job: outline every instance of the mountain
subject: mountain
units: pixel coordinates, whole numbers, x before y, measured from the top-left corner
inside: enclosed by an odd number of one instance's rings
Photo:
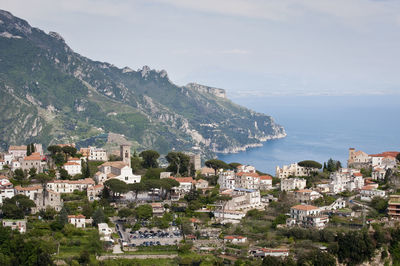
[[[164,153],[173,149],[185,151],[201,151],[210,157],[214,152],[234,152],[252,146],[257,146],[266,140],[285,136],[284,128],[276,124],[270,116],[252,111],[233,103],[226,98],[224,90],[191,83],[185,86],[178,86],[171,82],[166,71],[156,71],[146,66],[136,71],[127,67],[120,69],[108,63],[91,60],[74,52],[59,34],[54,32],[46,33],[39,29],[30,26],[25,20],[15,17],[9,12],[0,10],[0,112],[0,146],[5,150],[9,144],[22,144],[33,141],[41,142],[46,145],[53,143],[78,142],[84,140],[85,145],[90,144],[103,145],[117,134],[131,142],[134,147],[140,150],[152,148]]]

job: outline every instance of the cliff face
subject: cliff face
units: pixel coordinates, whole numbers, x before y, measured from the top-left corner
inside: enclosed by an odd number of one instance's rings
[[[177,86],[170,81],[166,70],[156,71],[146,66],[136,71],[127,67],[120,69],[108,63],[93,61],[74,52],[68,46],[60,35],[54,32],[47,34],[39,29],[32,27],[25,21],[0,10],[0,92],[2,96],[0,100],[0,144],[3,149],[12,144],[21,144],[31,141],[38,141],[44,144],[59,142],[76,142],[86,138],[85,145],[97,136],[103,137],[109,133],[117,133],[129,140],[139,149],[156,149],[163,153],[173,149],[188,151],[200,151],[210,156],[215,152],[234,152],[247,147],[256,146],[268,139],[286,136],[283,127],[276,124],[270,116],[254,112],[231,102],[226,98],[224,90],[191,83],[185,86]]]

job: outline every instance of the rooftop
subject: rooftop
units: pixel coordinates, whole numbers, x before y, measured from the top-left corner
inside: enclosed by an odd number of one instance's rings
[[[310,205],[296,205],[290,208],[293,209],[305,211],[315,210],[319,209],[318,207]]]

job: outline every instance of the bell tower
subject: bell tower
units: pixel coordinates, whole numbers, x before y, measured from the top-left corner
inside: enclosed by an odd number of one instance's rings
[[[130,168],[131,166],[131,157],[130,152],[131,146],[127,144],[124,144],[120,145],[120,157],[121,157],[123,162],[126,163]]]

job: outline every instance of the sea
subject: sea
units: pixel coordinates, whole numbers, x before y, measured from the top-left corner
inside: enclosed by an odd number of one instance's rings
[[[321,163],[325,162],[330,158],[341,161],[342,165],[346,166],[348,151],[350,147],[372,154],[388,151],[400,151],[400,95],[349,95],[347,96],[286,96],[246,97],[233,100],[234,102],[247,107],[255,111],[271,115],[277,123],[285,128],[288,137],[265,142],[262,147],[251,148],[243,152],[232,154],[217,154],[218,158],[228,163],[236,162],[255,166],[257,170],[274,175],[276,166],[280,166],[304,160],[314,160]]]

